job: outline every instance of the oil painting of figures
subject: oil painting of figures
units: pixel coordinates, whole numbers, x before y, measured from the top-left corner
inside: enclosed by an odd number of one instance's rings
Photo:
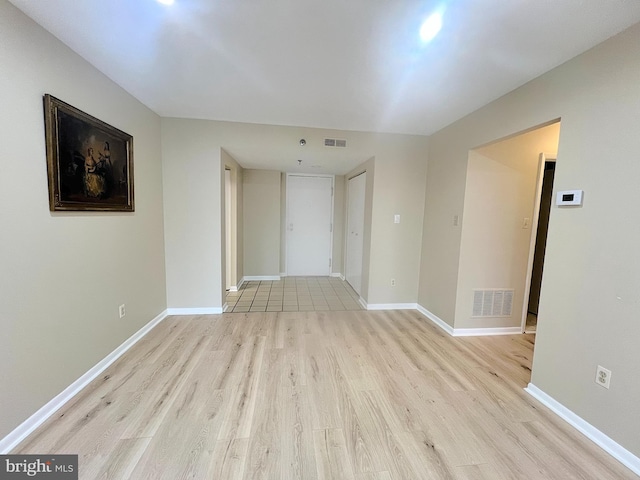
[[[48,95],[45,98],[45,111],[50,198],[50,210],[78,210],[133,211],[132,137],[127,134],[96,119]]]

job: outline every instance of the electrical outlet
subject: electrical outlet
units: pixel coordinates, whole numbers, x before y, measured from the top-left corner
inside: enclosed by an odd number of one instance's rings
[[[391,286],[395,287],[396,285],[396,281],[395,279],[391,279]]]
[[[595,382],[599,385],[605,388],[610,389],[611,371],[599,365],[597,366]]]
[[[126,315],[125,306],[125,304],[123,304],[119,306],[119,317],[122,318]]]

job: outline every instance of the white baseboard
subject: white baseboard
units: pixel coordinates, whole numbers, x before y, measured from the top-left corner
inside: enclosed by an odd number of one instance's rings
[[[521,327],[490,327],[486,328],[454,328],[452,336],[484,336],[507,335],[518,335],[523,333]]]
[[[223,314],[223,307],[205,307],[201,308],[167,308],[167,315],[198,315],[219,314]]]
[[[238,292],[242,285],[245,281],[244,276],[235,286],[231,286],[229,289],[229,292]]]
[[[419,312],[427,318],[433,323],[447,333],[452,336],[454,335],[454,331],[453,327],[448,324],[443,320],[422,306],[418,304],[416,308]]]
[[[366,300],[361,296],[360,295],[358,302],[359,300],[360,305],[366,310],[368,310],[368,306]]]
[[[225,302],[222,308],[223,313],[227,311],[229,307],[229,305]]]
[[[596,444],[636,474],[640,476],[640,459],[599,430],[593,426],[537,387],[530,382],[525,391]]]
[[[31,433],[105,370],[164,319],[168,316],[166,309],[126,340],[118,347],[64,390],[37,411],[5,437],[0,440],[0,454],[7,454],[21,442]]]
[[[413,303],[392,303],[390,304],[367,304],[367,310],[414,310],[417,308],[417,304]]]
[[[330,276],[336,278],[340,278],[343,282],[345,279],[345,278],[343,274],[339,273],[331,273]]]
[[[279,275],[276,275],[272,276],[246,276],[244,277],[244,281],[277,281],[281,280],[281,276]]]
[[[521,327],[475,328],[454,328],[448,324],[436,315],[420,305],[416,305],[416,309],[439,327],[450,335],[455,337],[462,336],[484,336],[507,335],[522,334]]]
[[[287,273],[285,272],[280,272],[280,277],[282,278],[287,277]]]

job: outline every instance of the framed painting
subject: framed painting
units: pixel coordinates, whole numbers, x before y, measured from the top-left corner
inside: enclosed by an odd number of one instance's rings
[[[48,94],[44,98],[45,128],[50,211],[111,211],[134,212],[133,151],[133,137]]]

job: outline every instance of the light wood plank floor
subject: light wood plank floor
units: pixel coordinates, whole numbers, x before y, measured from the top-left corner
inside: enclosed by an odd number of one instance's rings
[[[415,311],[383,312],[285,312],[168,318],[21,444],[15,453],[79,453],[80,479],[336,479],[340,480],[411,479],[498,479],[631,479],[638,478],[523,392],[530,375],[533,335],[452,339]]]

